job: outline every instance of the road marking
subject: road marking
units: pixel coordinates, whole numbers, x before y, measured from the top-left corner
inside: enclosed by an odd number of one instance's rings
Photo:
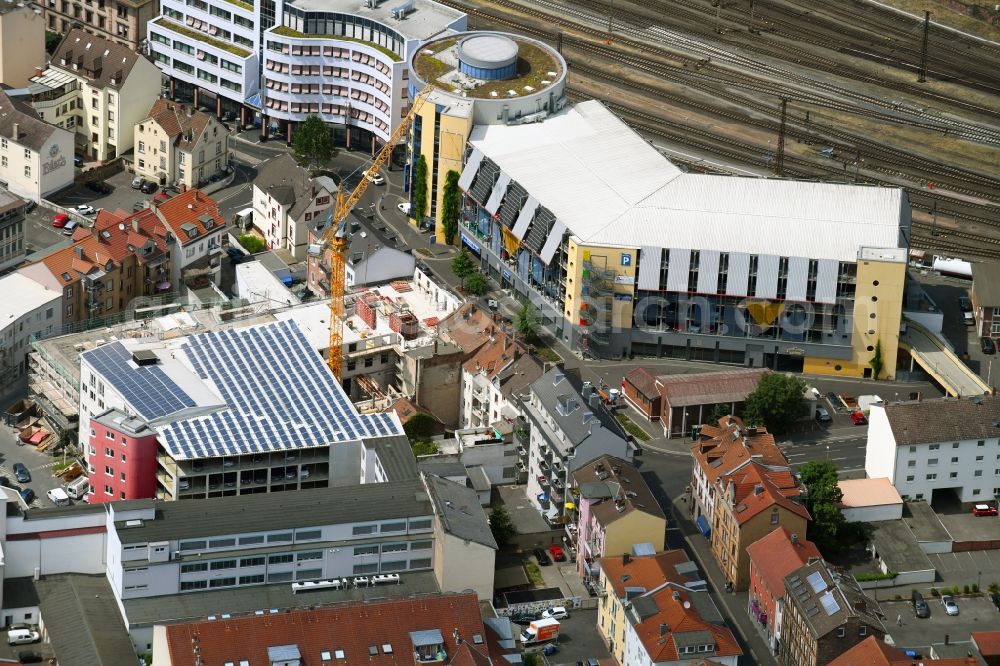
[[[809,454],[803,453],[799,453],[795,454],[789,454],[786,456],[787,458],[802,457],[807,455]]]

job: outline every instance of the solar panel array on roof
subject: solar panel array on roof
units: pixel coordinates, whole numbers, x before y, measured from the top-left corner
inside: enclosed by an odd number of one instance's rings
[[[555,224],[556,218],[549,210],[542,206],[539,206],[528,230],[527,236],[524,240],[525,245],[535,253],[540,254],[552,228]]]
[[[377,436],[403,434],[388,414],[360,415],[349,401],[339,383],[293,321],[282,321],[259,326],[206,333],[190,337],[182,348],[195,373],[213,385],[229,408],[207,415],[178,421],[159,428],[163,447],[176,459],[187,459],[256,453],[322,446]]]
[[[517,221],[521,211],[528,198],[528,194],[522,186],[513,180],[508,186],[503,201],[500,206],[498,213],[498,217],[503,225],[510,229],[514,226]]]
[[[478,202],[485,205],[491,195],[500,173],[499,167],[487,158],[484,158],[476,175],[473,183],[468,193]]]
[[[164,417],[195,405],[194,400],[189,396],[155,364],[138,366],[131,362],[133,357],[121,342],[114,342],[85,352],[82,356],[104,380],[115,388],[140,417],[148,421]]]

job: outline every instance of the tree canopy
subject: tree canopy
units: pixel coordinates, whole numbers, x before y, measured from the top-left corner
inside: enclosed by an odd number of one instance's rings
[[[465,283],[465,291],[470,294],[478,296],[485,294],[488,290],[488,285],[485,278],[480,273],[476,272],[466,278]]]
[[[525,303],[518,312],[514,321],[514,325],[516,330],[526,342],[533,343],[537,340],[538,334],[538,320],[535,309],[529,304]]]
[[[428,195],[427,181],[428,175],[428,168],[426,158],[421,154],[416,162],[413,191],[413,217],[420,222],[427,213]]]
[[[842,500],[843,494],[838,485],[838,474],[836,466],[825,460],[814,460],[801,467],[799,471],[800,480],[807,490],[808,506],[812,519],[808,528],[808,536],[824,554],[835,554],[841,552],[852,540],[852,530],[837,505]]]
[[[316,115],[310,115],[294,130],[292,138],[292,144],[296,161],[301,165],[311,169],[325,168],[337,153],[330,128]]]
[[[445,244],[452,244],[457,232],[459,215],[461,211],[462,201],[461,195],[458,185],[460,175],[457,171],[449,170],[447,174],[443,196],[442,224]]]
[[[472,259],[466,251],[463,250],[451,260],[450,266],[452,273],[462,281],[462,285],[464,288],[465,281],[468,277],[475,273],[477,269],[475,264]]]
[[[748,395],[745,402],[743,419],[746,424],[764,425],[772,434],[784,434],[794,422],[808,413],[808,408],[803,395],[805,384],[797,377],[775,373],[771,373],[762,377],[756,389]]]
[[[492,508],[489,518],[490,528],[493,535],[499,547],[503,547],[509,543],[512,538],[516,535],[516,530],[509,514],[503,505],[498,505]]]

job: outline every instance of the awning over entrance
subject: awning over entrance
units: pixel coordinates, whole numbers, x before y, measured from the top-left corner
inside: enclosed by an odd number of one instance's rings
[[[704,537],[708,538],[711,533],[711,529],[709,524],[707,520],[703,514],[696,519],[696,524],[702,533]]]

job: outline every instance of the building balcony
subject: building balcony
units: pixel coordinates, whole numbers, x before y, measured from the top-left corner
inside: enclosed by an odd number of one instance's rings
[[[550,493],[551,500],[557,504],[563,504],[564,500],[564,495],[560,492],[558,492],[553,488]]]
[[[524,458],[527,456],[528,452],[527,448],[520,445],[516,447],[516,451],[519,458]]]
[[[537,477],[538,484],[546,488],[550,487],[550,482],[548,477],[541,475]]]
[[[564,482],[560,479],[554,473],[551,478],[551,485],[553,489],[557,489],[561,491],[565,489]]]
[[[547,473],[550,471],[550,465],[544,459],[539,462],[539,468],[543,471]]]
[[[519,473],[525,473],[528,471],[528,467],[525,461],[519,460],[516,465],[516,467]]]

